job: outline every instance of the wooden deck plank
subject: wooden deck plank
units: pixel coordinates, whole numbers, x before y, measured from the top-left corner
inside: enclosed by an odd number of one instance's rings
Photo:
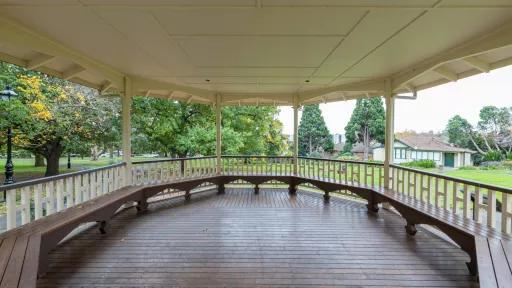
[[[367,214],[364,203],[332,197],[330,204],[324,204],[322,194],[299,191],[296,196],[289,196],[287,189],[261,189],[259,195],[254,195],[252,189],[227,189],[224,195],[199,194],[185,205],[180,198],[151,204],[147,214],[137,216],[134,211],[125,211],[112,220],[111,232],[102,236],[93,228],[62,244],[50,256],[50,269],[46,276],[38,280],[38,287],[86,287],[103,286],[116,287],[135,286],[168,287],[173,285],[183,287],[312,287],[368,286],[389,287],[478,287],[474,277],[470,276],[465,266],[468,256],[458,248],[420,228],[415,238],[406,236],[403,229],[404,221],[398,216],[384,210],[377,215]]]
[[[0,287],[3,288],[11,288],[18,287],[19,282],[25,256],[28,240],[29,236],[24,235],[17,238],[14,245],[4,276],[2,279]]]

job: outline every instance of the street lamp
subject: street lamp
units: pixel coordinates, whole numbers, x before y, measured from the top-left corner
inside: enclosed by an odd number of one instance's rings
[[[14,183],[15,181],[13,176],[14,172],[14,167],[12,161],[12,130],[11,126],[9,126],[7,132],[7,159],[5,167],[5,176],[4,185],[6,185]],[[10,101],[11,97],[14,97],[18,95],[12,90],[10,86],[6,86],[5,90],[1,91],[0,92],[0,99],[3,100]]]

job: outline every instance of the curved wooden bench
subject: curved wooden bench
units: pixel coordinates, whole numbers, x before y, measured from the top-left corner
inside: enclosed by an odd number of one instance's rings
[[[353,183],[340,183],[294,176],[264,175],[219,175],[192,179],[179,179],[166,183],[135,187],[131,186],[123,188],[30,223],[0,235],[0,287],[35,287],[38,274],[44,274],[47,268],[47,257],[49,252],[56,247],[61,240],[80,224],[88,222],[100,222],[99,229],[104,234],[107,230],[109,220],[122,205],[128,202],[137,202],[137,208],[141,213],[147,209],[147,199],[167,189],[177,189],[185,192],[185,199],[190,199],[190,191],[205,183],[211,183],[218,186],[218,193],[223,193],[225,185],[236,180],[243,180],[255,185],[255,193],[259,191],[259,185],[272,180],[288,184],[290,194],[295,194],[298,185],[308,183],[324,191],[324,200],[329,202],[329,193],[339,190],[348,190],[367,200],[368,212],[377,213],[379,209],[378,203],[388,203],[396,209],[406,221],[405,229],[408,234],[415,235],[417,224],[426,224],[436,226],[468,253],[471,260],[467,265],[473,275],[479,272],[482,287],[508,287],[512,274],[510,270],[512,263],[510,237],[486,226],[453,214],[443,209],[426,204],[408,196],[390,190]],[[507,262],[508,270],[504,268]],[[497,242],[502,250],[498,249]]]

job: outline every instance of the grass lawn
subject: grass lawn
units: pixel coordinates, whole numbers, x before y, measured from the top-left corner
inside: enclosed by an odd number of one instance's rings
[[[498,169],[500,170],[461,170],[457,169],[457,170],[446,171],[442,174],[453,177],[471,180],[475,181],[489,184],[499,186],[512,188],[512,170]]]

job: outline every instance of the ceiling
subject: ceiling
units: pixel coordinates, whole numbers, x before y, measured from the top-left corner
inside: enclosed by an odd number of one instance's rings
[[[122,93],[125,76],[130,79],[137,94],[200,103],[213,103],[219,94],[224,105],[260,104],[291,105],[296,101],[301,104],[336,101],[380,95],[387,89],[397,93],[413,92],[512,64],[512,0],[212,0],[0,0],[0,59],[99,89],[104,93]]]

